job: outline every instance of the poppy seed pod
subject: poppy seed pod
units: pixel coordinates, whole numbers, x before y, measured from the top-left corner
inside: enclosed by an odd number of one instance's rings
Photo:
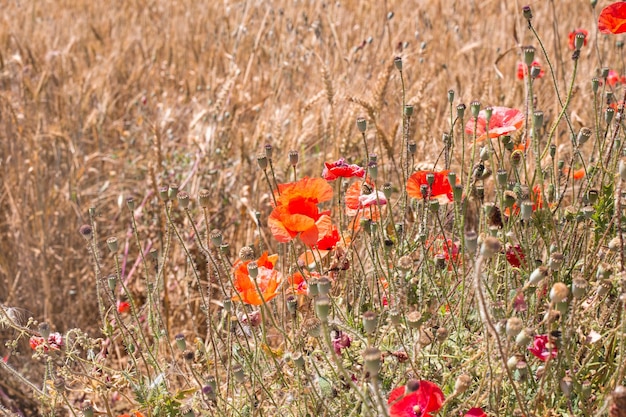
[[[370,346],[366,348],[363,355],[364,361],[364,367],[367,372],[372,376],[377,376],[380,370],[382,362],[382,357],[381,352],[378,348]]]
[[[533,211],[533,202],[529,201],[523,201],[521,205],[521,215],[522,219],[527,220],[528,220],[532,217]]]
[[[212,229],[210,233],[210,239],[212,244],[218,247],[221,246],[223,238],[221,231],[218,229]]]
[[[475,253],[477,249],[478,245],[478,234],[474,231],[469,231],[465,233],[465,247],[468,253],[471,254]]]
[[[249,246],[244,246],[240,249],[239,254],[239,258],[243,261],[249,261],[254,259],[255,257],[253,248]]]
[[[297,311],[298,303],[297,297],[295,295],[291,294],[290,295],[286,297],[286,301],[287,309],[291,315],[295,315]]]
[[[575,34],[575,39],[574,43],[576,50],[580,50],[584,45],[585,39],[586,37],[584,33],[580,32],[579,32]]]
[[[321,322],[326,323],[328,322],[328,318],[330,311],[331,302],[329,296],[319,296],[315,301],[315,311],[317,316]]]
[[[556,282],[552,287],[549,295],[551,302],[557,304],[562,302],[566,300],[569,294],[569,288],[565,284],[561,282]]]
[[[544,115],[543,111],[535,111],[533,114],[533,128],[536,133],[543,125],[544,119]]]
[[[179,191],[177,195],[178,202],[181,208],[184,209],[188,209],[189,205],[189,196],[187,192],[183,191]]]
[[[550,255],[548,265],[551,271],[558,271],[561,267],[563,263],[564,259],[564,255],[559,252],[555,252]]]
[[[414,106],[412,105],[405,105],[404,110],[404,115],[407,117],[411,117],[413,114],[414,110]]]
[[[415,155],[417,149],[417,145],[415,141],[409,141],[407,145],[407,147],[409,154],[414,155]]]
[[[82,408],[82,412],[84,417],[93,417],[94,415],[94,409],[90,401],[86,399],[85,403]]]
[[[577,136],[577,138],[576,142],[578,147],[582,146],[585,143],[589,140],[592,134],[592,132],[590,128],[584,127],[582,128],[581,128]]]
[[[110,274],[107,278],[107,283],[109,288],[111,292],[114,292],[116,287],[117,282],[117,278],[115,274]]]
[[[264,171],[267,169],[268,163],[268,159],[266,155],[261,155],[261,154],[257,156],[257,162],[260,169]]]
[[[493,114],[493,107],[490,106],[485,108],[485,119],[487,123],[485,124],[488,126]]]
[[[175,341],[177,348],[183,351],[186,349],[186,343],[185,338],[183,334],[177,334],[175,337]]]
[[[522,48],[523,57],[525,64],[530,68],[534,60],[535,52],[535,48],[532,46],[527,46]]]
[[[462,375],[458,376],[455,382],[454,389],[454,395],[459,395],[465,392],[471,386],[472,380],[471,376],[467,374],[460,374]]]
[[[452,189],[453,193],[453,201],[456,203],[460,203],[462,200],[463,190],[463,186],[460,184],[455,184]]]
[[[455,91],[451,89],[449,89],[447,95],[449,104],[452,104],[454,100],[455,95]]]
[[[470,104],[470,110],[474,119],[478,119],[479,114],[481,105],[479,101],[472,101]]]
[[[530,75],[532,79],[536,79],[542,76],[542,72],[541,67],[536,65],[532,65],[530,71]]]
[[[508,337],[514,338],[519,334],[523,327],[523,323],[521,319],[517,317],[511,317],[507,320],[506,325],[506,333]]]
[[[451,172],[448,173],[448,180],[450,184],[456,184],[457,176],[457,174],[456,173],[451,171]]]
[[[166,202],[169,200],[168,196],[168,192],[169,188],[166,186],[163,186],[159,187],[159,196],[162,201]]]
[[[265,145],[265,154],[268,159],[271,160],[273,155],[273,146],[269,143]]]
[[[494,237],[488,236],[483,240],[481,247],[481,255],[489,258],[493,256],[500,251],[502,247],[501,243],[498,239]]]
[[[591,82],[592,84],[592,90],[594,94],[596,94],[599,88],[599,80],[597,77],[593,77]]]
[[[461,119],[461,121],[464,117],[465,112],[466,108],[466,105],[462,103],[462,104],[457,105],[456,109],[457,111],[457,118]]]
[[[106,241],[108,248],[110,251],[110,252],[114,254],[115,253],[118,251],[118,241],[117,237],[109,237]]]
[[[530,274],[529,281],[528,280],[529,285],[537,285],[547,277],[548,273],[548,269],[544,266],[539,266]]]
[[[258,275],[258,266],[257,262],[253,261],[250,261],[247,265],[247,267],[248,273],[251,279],[256,279]]]
[[[206,189],[201,189],[198,194],[198,200],[200,207],[205,208],[209,207],[210,201],[210,191]]]
[[[298,164],[299,160],[299,155],[298,151],[294,150],[292,150],[288,152],[289,162],[291,166],[295,166]]]
[[[604,115],[605,121],[607,125],[611,123],[613,119],[615,112],[615,111],[612,107],[608,107],[605,111]]]
[[[416,329],[420,327],[422,323],[422,317],[421,313],[417,311],[413,311],[406,316],[408,326],[411,328]]]
[[[168,188],[168,198],[169,200],[173,200],[177,195],[179,190],[179,186],[176,184],[170,184]]]
[[[357,127],[360,132],[363,133],[366,131],[367,125],[366,119],[363,117],[358,117],[356,121]]]
[[[331,283],[330,279],[326,276],[321,276],[317,281],[317,288],[320,295],[327,295],[330,291],[331,287]]]
[[[402,71],[403,67],[403,63],[402,58],[398,56],[394,58],[394,64],[397,70]]]
[[[376,313],[371,311],[366,311],[368,312],[363,313],[362,319],[363,327],[364,331],[369,335],[371,335],[376,331],[378,319]]]

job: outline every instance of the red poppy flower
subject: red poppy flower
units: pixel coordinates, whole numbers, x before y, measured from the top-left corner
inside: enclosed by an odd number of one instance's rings
[[[424,197],[421,190],[421,186],[424,185],[428,186],[427,176],[430,172],[435,176],[434,181],[430,189],[430,198],[437,198],[442,197],[447,198],[447,202],[453,201],[452,188],[448,178],[449,169],[437,172],[431,171],[418,171],[412,174],[407,181],[406,189],[409,196],[420,199]]]
[[[598,18],[598,28],[601,33],[607,33],[618,34],[626,32],[626,3],[622,2],[616,2],[605,7],[601,12]]]
[[[322,176],[325,180],[330,181],[334,180],[340,177],[348,178],[357,177],[361,178],[365,177],[365,169],[355,164],[347,164],[344,158],[340,158],[338,161],[332,162],[325,162],[325,166],[322,173]]]
[[[260,258],[256,261],[258,269],[256,284],[250,276],[248,269],[248,264],[252,261],[244,261],[238,260],[233,267],[234,281],[234,287],[238,294],[232,297],[232,301],[241,301],[247,304],[254,305],[263,305],[263,300],[266,302],[274,298],[277,294],[277,290],[282,278],[282,274],[273,268],[279,258],[276,254],[269,256],[265,251]]]
[[[333,250],[339,241],[340,237],[339,232],[337,228],[331,225],[330,232],[320,237],[315,246],[320,250],[327,251]],[[328,216],[328,222],[330,219]]]
[[[464,416],[465,417],[487,417],[487,414],[481,409],[483,408],[476,407],[475,408],[471,408]]]
[[[587,45],[588,31],[584,29],[580,28],[578,28],[573,31],[569,33],[568,38],[569,36],[569,47],[571,50],[575,50],[575,40],[576,34],[581,33],[585,36],[584,42],[583,45],[585,46]]]
[[[512,267],[519,268],[522,263],[524,262],[525,258],[522,248],[518,243],[514,245],[510,245],[506,250],[505,255],[508,262]]]
[[[441,407],[444,401],[444,395],[440,388],[435,384],[426,380],[419,381],[413,380],[406,385],[417,385],[417,389],[411,392],[407,391],[407,386],[402,386],[395,389],[390,393],[388,398],[389,412],[390,417],[432,417],[431,412],[437,412]]]
[[[618,84],[622,84],[626,83],[626,76],[620,76],[618,72],[614,70],[609,70],[609,73],[606,79],[607,85],[614,87],[618,85]]]
[[[558,354],[558,350],[556,345],[550,341],[548,334],[542,335],[536,335],[533,342],[533,346],[527,349],[536,357],[545,362],[551,357],[556,358]]]
[[[528,73],[528,69],[527,65],[523,62],[519,61],[517,65],[517,77],[519,80],[523,80]],[[545,75],[545,71],[541,68],[541,64],[537,61],[536,60],[532,62],[531,67],[538,67],[540,70],[539,74],[536,78],[541,78]]]
[[[488,138],[494,138],[511,133],[521,128],[524,123],[524,116],[522,112],[516,109],[496,106],[492,108],[492,115],[489,124]],[[478,117],[476,127],[477,142],[481,142],[487,138],[486,114],[485,110],[481,110]],[[465,127],[466,134],[470,135],[474,135],[475,119],[470,117]]]
[[[296,182],[279,185],[280,195],[277,199],[277,203],[268,220],[268,224],[273,235],[279,242],[289,242],[297,236],[308,246],[316,245],[320,236],[324,236],[331,232],[332,225],[329,217],[330,211],[320,211],[318,207],[319,203],[331,200],[333,192],[332,188],[323,178],[310,178],[306,177]]]
[[[117,301],[117,310],[120,314],[128,312],[130,309],[130,305],[128,302],[124,301]]]
[[[572,176],[574,180],[580,180],[584,178],[586,174],[584,167],[579,169],[576,169],[572,171]],[[569,175],[570,168],[566,167],[564,167],[562,171],[563,175],[567,176],[568,175]]]

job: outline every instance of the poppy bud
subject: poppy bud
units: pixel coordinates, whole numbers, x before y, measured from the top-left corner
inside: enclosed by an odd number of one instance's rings
[[[178,202],[181,208],[184,209],[188,209],[189,205],[189,197],[188,193],[184,191],[180,191],[177,195]]]
[[[464,118],[465,111],[466,109],[466,105],[464,104],[460,104],[456,106],[457,114],[457,118],[462,119]]]
[[[474,119],[477,119],[480,111],[480,102],[478,101],[472,101],[470,104],[470,110]]]
[[[534,61],[535,52],[535,48],[532,46],[527,46],[522,48],[522,51],[525,64],[530,68],[532,66],[532,62]]]
[[[449,104],[452,104],[454,100],[455,92],[454,90],[450,89],[447,94]]]
[[[395,57],[394,60],[394,64],[397,70],[402,71],[403,64],[402,59],[401,57]]]
[[[531,7],[527,5],[522,8],[523,16],[529,23],[533,16],[532,13]]]
[[[356,123],[357,123],[357,127],[360,132],[363,133],[366,131],[367,125],[366,119],[363,117],[358,117]]]
[[[412,105],[405,105],[404,110],[404,115],[407,117],[411,117],[413,114],[414,110],[414,106]]]

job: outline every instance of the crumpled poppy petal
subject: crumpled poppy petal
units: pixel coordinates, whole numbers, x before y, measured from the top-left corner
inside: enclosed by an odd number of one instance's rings
[[[489,124],[489,131],[487,135],[486,122],[486,110],[481,110],[477,119],[470,118],[466,124],[465,129],[466,134],[473,135],[475,126],[476,126],[476,141],[480,142],[488,138],[495,138],[515,131],[521,128],[525,120],[522,112],[516,109],[497,106],[492,108],[492,115]]]
[[[487,414],[481,409],[483,408],[475,407],[468,410],[464,417],[487,417]]]
[[[607,33],[618,34],[626,32],[626,2],[616,2],[605,7],[601,12],[598,18],[598,28],[601,33]]]
[[[270,215],[268,219],[268,225],[272,234],[276,240],[282,243],[285,243],[290,241],[297,236],[297,232],[293,232],[288,230],[279,218]]]

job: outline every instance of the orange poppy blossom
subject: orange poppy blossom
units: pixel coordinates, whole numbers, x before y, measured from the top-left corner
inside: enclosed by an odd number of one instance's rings
[[[383,192],[376,190],[372,181],[368,178],[363,182],[359,181],[354,183],[346,190],[345,199],[346,212],[348,216],[354,216],[361,215],[373,221],[380,219],[380,208],[378,207],[386,204],[387,200]],[[371,208],[366,210],[366,208]]]
[[[519,61],[517,65],[517,77],[519,80],[523,80],[528,73],[528,69],[527,65],[523,62]],[[537,77],[538,79],[543,77],[545,75],[545,71],[541,68],[541,64],[537,61],[536,60],[532,62],[531,67],[538,67],[540,70],[539,74]]]
[[[277,290],[282,280],[282,274],[274,268],[278,258],[277,253],[269,256],[265,251],[256,262],[258,267],[258,273],[255,279],[256,285],[249,273],[248,268],[248,264],[252,261],[245,261],[237,260],[233,267],[234,281],[234,286],[237,294],[232,297],[232,301],[241,301],[247,304],[259,306],[271,300],[278,294]]]
[[[574,180],[580,180],[584,178],[586,174],[584,167],[579,169],[575,169],[572,173],[572,176]],[[570,172],[570,168],[566,167],[565,166],[562,170],[562,174],[566,176],[568,176]]]
[[[487,137],[494,138],[511,133],[521,128],[524,123],[525,118],[522,112],[516,109],[496,106],[492,108],[492,115],[489,122],[489,128],[487,134],[486,110],[480,110],[477,120],[471,117],[466,124],[465,129],[466,134],[473,135],[475,126],[476,126],[476,142],[484,141]]]
[[[275,239],[284,243],[288,242],[299,236],[301,241],[308,246],[314,246],[320,238],[332,233],[332,224],[330,220],[330,211],[319,211],[318,204],[332,199],[333,193],[332,187],[323,178],[310,178],[306,177],[298,181],[278,186],[280,194],[277,198],[275,207],[269,216],[268,225]]]
[[[600,13],[598,20],[598,28],[601,33],[611,34],[618,34],[626,32],[626,3],[622,2],[616,2],[605,7]]]
[[[452,187],[448,178],[449,170],[437,171],[428,171],[420,170],[412,174],[407,181],[406,188],[407,194],[414,198],[421,199],[425,198],[422,194],[422,186],[425,185],[429,188],[429,197],[432,198],[442,199],[444,203],[451,202],[453,199]],[[434,183],[429,187],[427,179],[428,174],[434,174]]]
[[[288,281],[292,290],[295,294],[302,295],[307,295],[308,291],[308,281],[312,279],[320,279],[320,274],[315,271],[310,272],[303,270],[304,274],[298,271],[288,277]]]

